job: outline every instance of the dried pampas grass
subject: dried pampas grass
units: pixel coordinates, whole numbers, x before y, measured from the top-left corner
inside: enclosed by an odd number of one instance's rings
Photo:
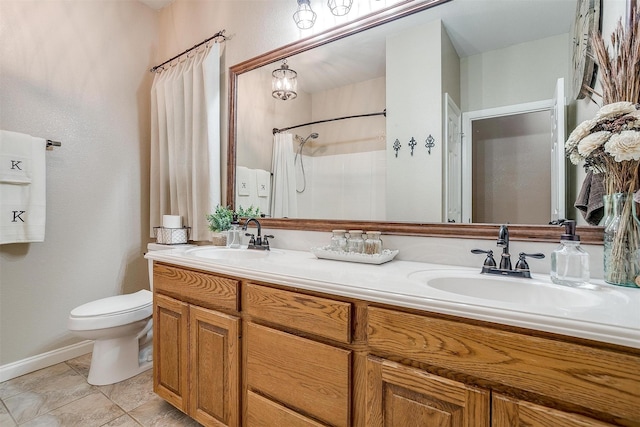
[[[640,9],[638,5],[638,0],[632,0],[631,17],[629,25],[625,27],[620,19],[616,29],[611,36],[611,46],[613,51],[611,55],[606,47],[601,33],[594,34],[592,39],[596,63],[598,64],[600,74],[599,79],[602,85],[602,105],[623,101],[628,101],[636,104],[640,103]]]

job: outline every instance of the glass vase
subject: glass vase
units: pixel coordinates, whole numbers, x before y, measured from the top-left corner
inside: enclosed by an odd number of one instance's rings
[[[604,280],[610,284],[621,286],[640,288],[640,227],[633,217],[633,199],[631,194],[623,193],[614,193],[610,198],[612,213],[604,232]]]

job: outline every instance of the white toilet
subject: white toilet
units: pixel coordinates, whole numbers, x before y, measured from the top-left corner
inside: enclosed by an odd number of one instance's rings
[[[84,304],[72,310],[68,320],[68,329],[76,335],[89,340],[95,340],[87,383],[94,385],[105,385],[119,382],[139,374],[152,367],[152,330],[153,294],[146,289],[130,294],[108,297]],[[148,250],[167,249],[167,245],[148,244]],[[149,273],[150,289],[153,290],[152,275],[152,261],[149,259]]]

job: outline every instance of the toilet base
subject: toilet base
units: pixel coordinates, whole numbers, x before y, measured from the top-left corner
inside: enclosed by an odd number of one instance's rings
[[[94,342],[91,364],[87,381],[93,385],[107,385],[116,383],[125,380],[141,373],[151,368],[153,364],[150,360],[139,364],[139,338],[135,336],[122,337],[109,339],[99,339]]]

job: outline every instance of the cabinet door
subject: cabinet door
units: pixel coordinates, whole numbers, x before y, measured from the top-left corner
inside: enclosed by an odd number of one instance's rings
[[[367,360],[367,426],[404,427],[418,426],[441,427],[490,427],[490,392],[431,374],[424,371],[379,358],[369,356]]]
[[[188,304],[163,295],[154,294],[153,333],[154,361],[153,365],[154,373],[154,392],[176,407],[186,412],[188,383],[187,371],[188,365],[188,317],[189,309]]]
[[[190,306],[189,318],[190,352],[190,382],[191,392],[189,402],[189,414],[196,420],[205,425],[228,426],[239,426],[239,328],[240,320],[236,317],[195,306]]]
[[[612,425],[579,415],[568,413],[534,404],[529,402],[517,400],[500,394],[494,393],[492,400],[492,427],[603,427]]]

